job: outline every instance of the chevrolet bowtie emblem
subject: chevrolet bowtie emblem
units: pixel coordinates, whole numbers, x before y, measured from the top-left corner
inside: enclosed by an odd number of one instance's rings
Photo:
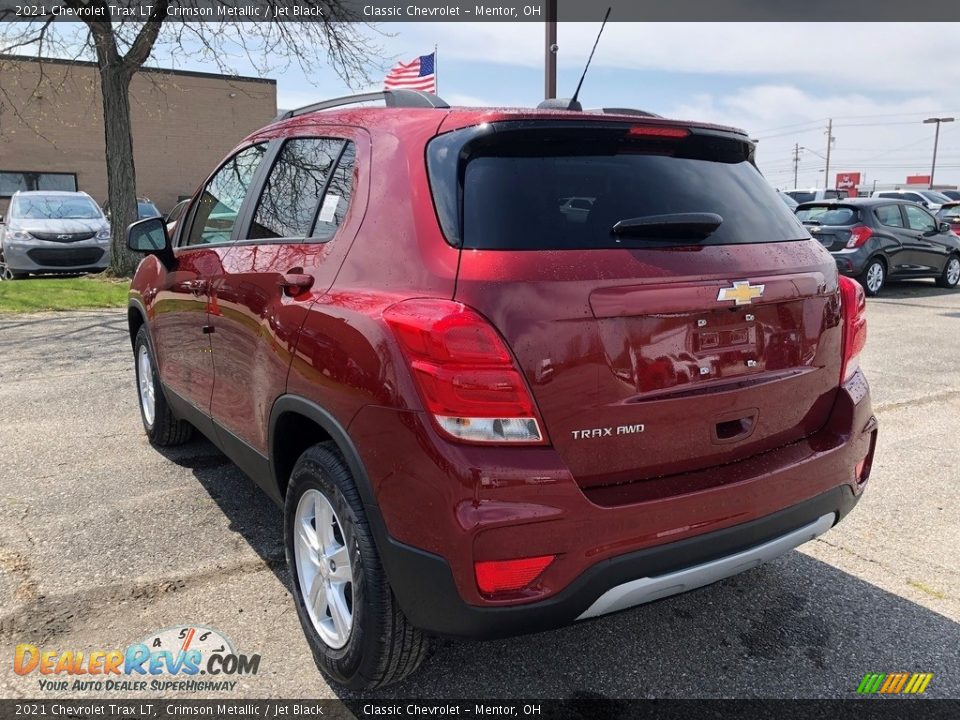
[[[762,297],[765,285],[750,285],[749,281],[738,281],[733,283],[733,287],[720,289],[717,297],[717,301],[735,301],[736,306],[750,304],[754,298]]]

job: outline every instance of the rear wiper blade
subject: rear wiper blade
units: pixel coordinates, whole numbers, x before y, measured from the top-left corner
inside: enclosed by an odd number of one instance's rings
[[[687,240],[704,239],[716,231],[724,220],[720,215],[713,213],[677,213],[638,217],[618,221],[609,231],[616,235],[626,235],[634,237],[657,239],[682,239]]]

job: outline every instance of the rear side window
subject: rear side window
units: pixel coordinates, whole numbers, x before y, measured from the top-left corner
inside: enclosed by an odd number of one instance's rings
[[[321,240],[331,239],[343,221],[346,215],[352,193],[355,161],[355,147],[353,143],[348,142],[344,148],[340,158],[331,176],[323,201],[319,206],[311,237]]]
[[[537,129],[494,136],[479,153],[464,163],[462,185],[462,234],[464,248],[495,250],[597,249],[648,246],[652,244],[731,244],[806,239],[807,233],[756,168],[749,161],[741,143],[691,137],[685,141],[634,141],[622,128],[615,137],[609,129],[551,134]],[[717,213],[724,221],[705,238],[694,240],[653,233],[641,238],[610,231],[620,221],[690,213]],[[576,213],[571,198],[579,199]]]
[[[887,205],[876,208],[875,212],[879,222],[885,226],[894,227],[904,227],[899,205]]]
[[[323,212],[320,203],[344,146],[344,140],[329,138],[302,138],[288,141],[284,145],[269,175],[258,203],[249,233],[250,239],[293,238],[309,238],[319,211]]]
[[[812,206],[814,207],[803,208],[797,211],[797,215],[800,220],[804,222],[818,223],[823,225],[838,226],[851,225],[859,221],[859,212],[856,208],[825,206]]]

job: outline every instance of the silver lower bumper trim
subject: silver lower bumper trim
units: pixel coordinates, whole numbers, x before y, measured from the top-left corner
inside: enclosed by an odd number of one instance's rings
[[[691,590],[710,584],[747,570],[757,567],[822,534],[832,527],[836,518],[836,513],[827,513],[812,523],[760,545],[729,556],[660,576],[640,578],[614,587],[604,593],[585,611],[577,619],[595,617]]]

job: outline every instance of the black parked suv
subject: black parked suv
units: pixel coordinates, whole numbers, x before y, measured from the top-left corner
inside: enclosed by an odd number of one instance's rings
[[[871,297],[877,295],[888,279],[935,278],[940,287],[955,288],[960,280],[960,238],[950,230],[950,225],[939,221],[924,208],[912,202],[883,198],[853,198],[842,201],[803,203],[795,212],[813,237],[817,238],[834,256],[840,273],[856,278]]]

